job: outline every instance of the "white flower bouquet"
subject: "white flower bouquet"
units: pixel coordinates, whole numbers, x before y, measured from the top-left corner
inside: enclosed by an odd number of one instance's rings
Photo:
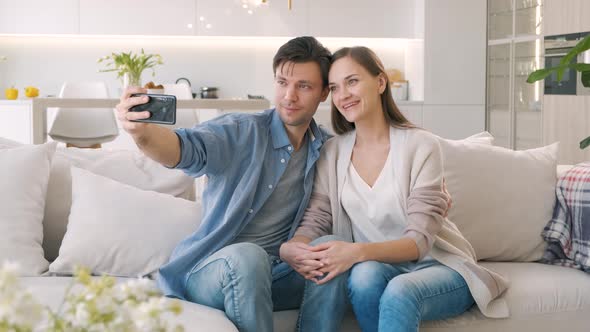
[[[185,330],[181,325],[170,326],[163,316],[169,313],[177,315],[183,310],[179,301],[162,297],[158,291],[148,279],[136,279],[120,284],[116,284],[115,279],[109,276],[103,276],[99,278],[92,278],[88,270],[84,269],[77,269],[75,280],[66,291],[64,302],[56,312],[37,303],[30,292],[23,290],[18,283],[17,268],[14,264],[4,264],[0,271],[0,331],[31,332],[43,331],[60,332],[97,332],[102,331],[125,332],[154,331],[161,332],[172,331],[179,332]]]

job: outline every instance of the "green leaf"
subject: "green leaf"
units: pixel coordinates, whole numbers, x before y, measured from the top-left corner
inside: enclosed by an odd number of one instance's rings
[[[580,149],[584,149],[590,145],[590,136],[586,138],[580,142]]]
[[[569,64],[578,54],[587,50],[590,49],[590,35],[588,35],[574,46],[562,59],[560,63],[560,65]]]
[[[588,71],[586,71],[582,72],[581,76],[581,80],[584,87],[589,88],[590,88],[590,70]]]
[[[561,79],[560,75],[563,75],[564,70],[568,68],[571,65],[558,65],[558,66],[551,68],[540,69],[533,72],[529,75],[526,82],[528,83],[532,83],[536,81],[541,80],[545,78],[551,74],[551,73],[556,72],[558,73],[558,80],[562,80]]]
[[[546,69],[540,69],[533,72],[529,75],[526,81],[528,83],[532,83],[543,79],[550,75],[554,70],[553,68],[548,68]]]
[[[590,70],[590,64],[582,63],[579,63],[575,64],[570,64],[569,67],[579,72],[589,72]]]

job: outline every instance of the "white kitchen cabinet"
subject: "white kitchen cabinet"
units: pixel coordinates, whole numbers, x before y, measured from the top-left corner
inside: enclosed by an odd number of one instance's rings
[[[558,160],[558,164],[575,164],[590,160],[590,147],[583,150],[579,149],[579,142],[590,135],[590,96],[560,95],[545,95],[543,101],[543,144],[547,145],[559,140]]]
[[[6,100],[0,100],[0,137],[5,138],[26,144],[32,143],[31,126],[31,102],[24,100],[18,100],[14,101]]]
[[[287,6],[287,1],[270,1],[265,4],[253,5],[261,1],[249,1],[244,2],[233,0],[196,0],[197,26],[197,35],[206,36],[298,36],[307,34],[307,22],[308,0],[295,0],[290,11]]]
[[[421,38],[422,29],[415,24],[416,20],[423,22],[419,17],[424,15],[421,10],[424,0],[415,1],[403,0],[373,0],[369,1],[347,0],[318,0],[309,2],[309,34],[314,36],[327,37],[362,37],[385,38]],[[300,0],[294,0],[294,6]]]
[[[485,105],[486,27],[484,23],[486,18],[486,0],[427,0],[425,7],[425,27],[424,104],[441,105]]]
[[[422,103],[408,103],[400,102],[396,104],[401,112],[410,122],[419,127],[423,127],[423,107]]]
[[[426,0],[425,5],[424,58],[424,103],[422,111],[422,126],[443,137],[453,139],[464,138],[485,129],[486,25],[481,23],[486,21],[486,0]]]
[[[117,35],[192,35],[196,32],[195,11],[196,4],[194,0],[179,0],[169,1],[153,0],[131,1],[109,0],[96,1],[92,0],[79,0],[80,34]]]
[[[556,35],[590,31],[590,19],[587,17],[590,12],[590,1],[586,0],[543,0],[544,13],[543,16],[543,25],[544,35]]]
[[[424,104],[422,109],[423,117],[422,127],[442,137],[450,139],[462,139],[485,130],[485,105],[428,105]]]
[[[0,0],[0,34],[76,34],[79,32],[78,27],[78,0],[30,0],[24,1],[4,0]]]

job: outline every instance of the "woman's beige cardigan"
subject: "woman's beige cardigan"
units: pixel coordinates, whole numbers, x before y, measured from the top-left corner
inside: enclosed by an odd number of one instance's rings
[[[443,216],[447,208],[447,195],[441,190],[443,182],[443,169],[441,151],[437,136],[421,129],[400,129],[391,127],[390,132],[390,145],[393,168],[387,171],[393,172],[398,186],[391,190],[397,190],[408,222],[404,235],[415,240],[419,249],[420,259],[429,254],[436,260],[460,273],[465,280],[481,312],[488,317],[500,318],[509,316],[508,306],[501,294],[508,288],[508,281],[501,276],[477,264],[474,250],[455,225]],[[310,203],[295,235],[302,235],[314,239],[323,235],[334,234],[353,242],[351,222],[341,204],[342,190],[350,162],[356,135],[353,131],[344,135],[336,137],[328,141],[323,148],[317,167],[313,192]]]

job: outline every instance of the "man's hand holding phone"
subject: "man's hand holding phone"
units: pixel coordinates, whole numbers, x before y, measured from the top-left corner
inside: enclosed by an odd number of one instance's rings
[[[134,87],[126,89],[122,97],[120,102],[117,106],[118,117],[125,130],[135,137],[141,136],[146,128],[146,123],[175,124],[176,116],[176,98],[170,95],[146,94],[146,89]]]
[[[132,97],[133,94],[146,93],[147,89],[136,87],[131,87],[126,89],[121,97],[119,104],[116,107],[117,113],[117,117],[123,128],[126,131],[136,139],[144,135],[149,124],[140,122],[133,122],[131,121],[150,118],[151,114],[147,111],[141,112],[130,112],[129,109],[134,106],[144,104],[149,101],[149,97],[145,96]]]

